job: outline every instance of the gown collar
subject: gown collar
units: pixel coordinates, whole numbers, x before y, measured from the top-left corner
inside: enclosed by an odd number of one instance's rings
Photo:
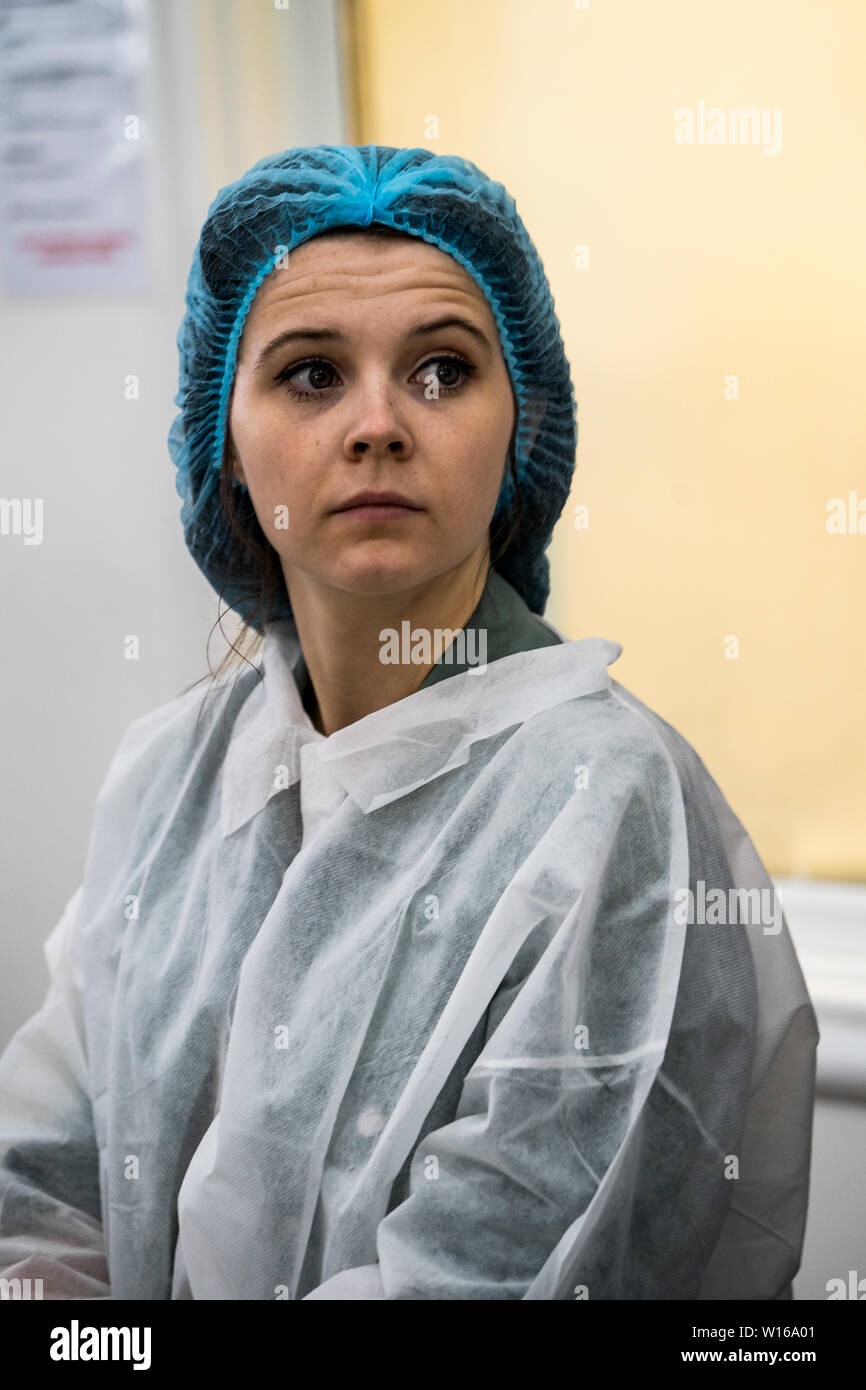
[[[490,628],[510,614],[493,643],[488,635],[487,668],[443,664],[432,671],[417,691],[325,737],[314,727],[305,709],[297,678],[301,650],[293,620],[273,621],[266,629],[262,651],[263,677],[241,706],[224,759],[221,782],[220,830],[223,837],[233,833],[263,809],[273,795],[298,781],[303,771],[342,789],[366,814],[467,762],[473,744],[563,702],[611,688],[607,667],[620,657],[622,645],[600,637],[569,641],[529,611],[507,581],[488,586],[469,623],[491,619]],[[514,608],[509,593],[524,608],[531,624]],[[490,611],[490,602],[498,604],[497,614]]]

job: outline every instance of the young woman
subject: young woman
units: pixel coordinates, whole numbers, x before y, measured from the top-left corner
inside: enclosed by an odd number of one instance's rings
[[[151,1299],[785,1299],[799,1264],[807,1201],[816,1024],[786,926],[753,845],[691,746],[607,673],[622,648],[599,638],[570,642],[544,622],[550,533],[568,497],[575,452],[574,393],[548,283],[508,192],[462,158],[373,145],[292,149],[261,161],[213,201],[193,262],[181,335],[180,413],[170,434],[187,544],[204,573],[262,644],[262,658],[135,721],[121,741],[97,802],[84,879],[47,943],[53,982],[43,1009],[15,1035],[0,1063],[0,1269],[6,1277],[43,1277],[46,1296]]]

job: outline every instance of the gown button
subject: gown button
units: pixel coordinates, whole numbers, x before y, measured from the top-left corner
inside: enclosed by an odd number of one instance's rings
[[[357,1129],[360,1134],[366,1136],[371,1136],[377,1133],[382,1127],[384,1123],[384,1117],[379,1109],[373,1106],[362,1111],[357,1120]]]

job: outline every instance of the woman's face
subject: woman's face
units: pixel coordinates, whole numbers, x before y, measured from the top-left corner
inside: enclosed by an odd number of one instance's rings
[[[290,595],[295,582],[367,594],[395,594],[452,570],[470,557],[486,555],[488,530],[502,482],[515,415],[514,398],[490,306],[474,281],[449,255],[415,237],[382,241],[349,232],[314,239],[298,247],[261,285],[244,326],[230,407],[229,446],[236,474],[247,486],[262,530],[279,554]],[[365,491],[399,493],[415,508],[391,515],[342,510],[357,493]]]

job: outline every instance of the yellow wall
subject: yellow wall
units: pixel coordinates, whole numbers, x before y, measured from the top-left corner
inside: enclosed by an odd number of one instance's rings
[[[464,154],[508,186],[546,265],[573,370],[579,418],[578,468],[571,502],[589,506],[589,530],[577,531],[569,510],[553,538],[553,595],[546,615],[572,637],[599,635],[621,641],[625,651],[610,672],[682,731],[698,750],[776,874],[866,878],[866,741],[863,730],[866,618],[866,535],[827,535],[826,502],[856,490],[866,509],[866,309],[864,156],[866,152],[866,7],[861,0],[731,0],[712,6],[689,0],[590,0],[587,10],[559,0],[351,0],[358,66],[359,120],[354,139]],[[707,107],[781,109],[781,152],[765,155],[760,145],[676,144],[674,111]],[[588,269],[573,266],[577,245],[588,246]],[[739,659],[725,659],[727,636],[739,639]],[[738,377],[739,398],[726,398],[725,380]],[[438,139],[429,138],[429,116],[438,117]]]

